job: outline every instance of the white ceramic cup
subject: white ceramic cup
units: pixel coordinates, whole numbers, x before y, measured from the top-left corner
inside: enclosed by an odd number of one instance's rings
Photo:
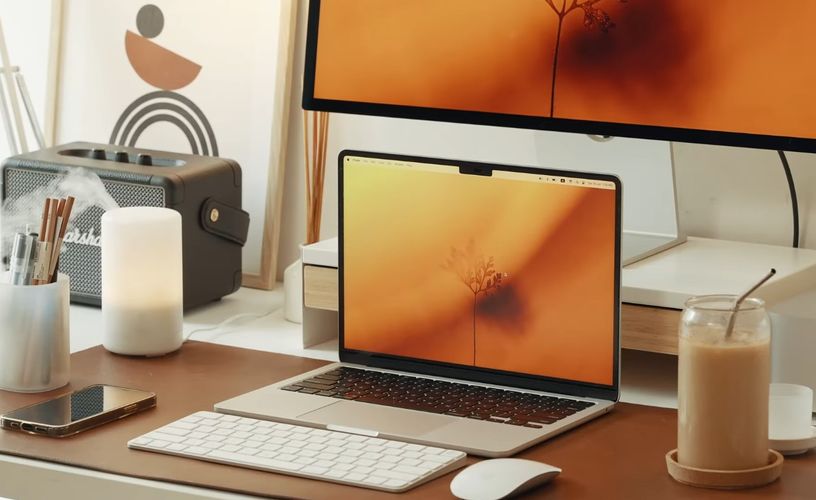
[[[56,283],[34,286],[10,285],[4,277],[0,277],[0,390],[19,392],[45,392],[64,386],[69,382],[70,374],[69,304],[70,292],[68,276],[60,274]]]
[[[769,418],[769,437],[773,440],[793,440],[802,439],[812,436],[812,412],[813,390],[808,387],[794,384],[772,383],[770,387]]]

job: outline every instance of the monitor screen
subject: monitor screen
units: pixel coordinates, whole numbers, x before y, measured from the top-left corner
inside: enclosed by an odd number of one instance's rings
[[[503,170],[496,167],[489,174],[459,171],[469,166],[351,154],[343,157],[341,175],[342,211],[340,234],[341,253],[342,347],[347,350],[491,371],[611,387],[616,385],[617,333],[617,263],[619,192],[613,177],[526,169]]]
[[[303,106],[310,109],[658,139],[816,152],[816,65],[808,61],[816,46],[811,23],[816,17],[816,2],[805,0],[774,2],[658,0],[311,0]]]

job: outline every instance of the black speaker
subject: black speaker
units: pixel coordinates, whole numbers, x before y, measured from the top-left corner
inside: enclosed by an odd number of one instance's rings
[[[8,158],[3,165],[3,198],[9,210],[14,210],[14,201],[53,184],[75,168],[85,168],[99,176],[107,192],[120,207],[146,206],[171,208],[182,214],[183,236],[184,307],[190,308],[216,300],[241,288],[241,257],[249,226],[249,215],[241,209],[241,168],[235,161],[219,158],[88,143],[72,143]],[[71,302],[98,305],[101,300],[101,226],[102,208],[94,206],[75,216],[64,241],[59,263],[60,272],[71,277]]]

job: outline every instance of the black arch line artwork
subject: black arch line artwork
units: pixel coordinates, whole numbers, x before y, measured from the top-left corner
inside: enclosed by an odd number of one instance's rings
[[[212,127],[200,108],[188,98],[176,92],[160,90],[148,93],[134,100],[123,112],[114,126],[109,142],[111,144],[134,147],[141,135],[150,125],[163,122],[173,124],[186,136],[193,154],[218,156],[218,146]],[[146,117],[149,113],[163,111],[167,112]]]

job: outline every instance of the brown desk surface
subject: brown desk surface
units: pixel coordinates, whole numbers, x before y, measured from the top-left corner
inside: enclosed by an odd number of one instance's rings
[[[154,391],[159,395],[157,408],[78,435],[60,440],[0,430],[0,453],[55,462],[120,474],[265,496],[308,498],[371,498],[391,495],[369,490],[130,450],[125,445],[128,440],[196,411],[211,409],[214,403],[325,364],[320,361],[202,343],[190,342],[178,353],[158,359],[127,358],[110,354],[100,347],[74,354],[71,386],[48,394],[24,395],[0,391],[0,413],[95,383],[105,383]],[[796,499],[816,498],[816,453],[787,459],[781,480],[767,487],[736,493],[697,489],[676,484],[667,474],[663,455],[676,444],[676,411],[620,403],[613,412],[564,435],[536,447],[519,456],[558,465],[565,471],[553,482],[527,496],[551,499],[603,498],[642,499],[747,497]],[[451,474],[399,496],[417,498],[450,498]]]

